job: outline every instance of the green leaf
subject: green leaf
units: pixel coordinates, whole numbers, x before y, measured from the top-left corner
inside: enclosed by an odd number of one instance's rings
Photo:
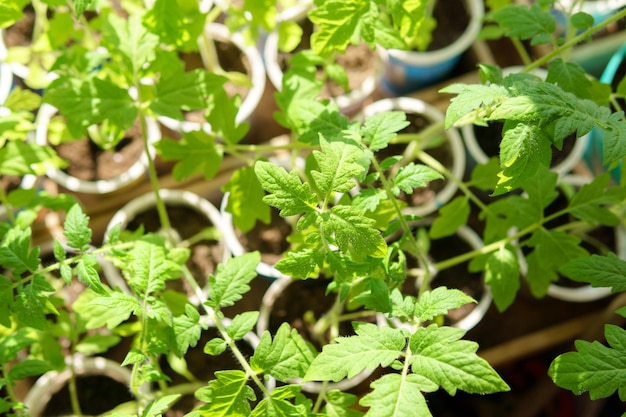
[[[272,376],[278,380],[284,382],[292,378],[303,377],[310,365],[314,359],[315,353],[314,349],[307,344],[299,333],[295,329],[291,329],[288,323],[282,323],[272,341],[272,337],[268,331],[264,332],[256,349],[250,361],[251,366],[256,370]]]
[[[496,84],[485,85],[467,84],[452,84],[440,90],[441,93],[457,94],[457,96],[452,98],[446,111],[445,122],[445,128],[447,129],[452,126],[458,127],[476,122],[480,123],[484,125],[485,121],[483,113],[490,114],[501,103],[506,101],[512,94],[503,86]]]
[[[571,62],[567,62],[560,58],[558,58],[550,62],[548,73],[545,81],[555,84],[557,84],[564,90],[574,94],[581,98],[588,99],[593,99],[590,89],[593,87],[592,82],[588,79],[585,71],[579,64]]]
[[[83,14],[86,9],[90,7],[94,4],[95,0],[76,0],[74,1],[74,5],[75,17],[79,17]]]
[[[162,77],[158,79],[154,86],[154,98],[150,105],[150,109],[157,114],[179,120],[183,120],[182,110],[187,111],[206,109],[215,98],[216,92],[222,90],[226,81],[225,77],[211,73],[201,69],[197,69],[189,72],[183,72],[182,68],[168,77]]]
[[[202,33],[206,16],[201,12],[199,7],[193,7],[193,5],[187,2],[176,0],[157,0],[147,10],[143,17],[143,24],[153,33],[157,34],[161,42],[171,45],[176,46],[178,50],[188,51],[196,49],[198,45],[197,39]]]
[[[486,361],[476,355],[478,346],[475,342],[460,340],[465,331],[443,327],[433,324],[427,327],[418,328],[411,338],[410,344],[413,355],[410,359],[413,372],[422,375],[443,388],[451,395],[455,395],[457,389],[472,393],[484,394],[510,390],[508,386],[489,365]]]
[[[233,222],[242,232],[246,232],[252,229],[258,220],[268,225],[271,220],[271,212],[270,207],[262,202],[262,200],[265,194],[254,172],[254,168],[250,167],[243,167],[233,172],[229,181],[223,188],[223,192],[229,192],[230,194],[226,208],[226,211],[232,214]]]
[[[617,390],[621,400],[626,402],[626,331],[617,326],[608,324],[605,327],[605,335],[609,347],[603,345],[597,341],[591,342],[580,340],[575,341],[576,352],[569,352],[558,356],[552,363],[548,372],[556,385],[572,391],[578,395],[588,391],[592,400],[609,397]]]
[[[303,279],[310,277],[316,269],[319,259],[323,256],[318,249],[307,247],[300,250],[287,252],[278,262],[276,265],[276,269],[286,275]]]
[[[566,263],[571,260],[587,256],[588,254],[586,250],[579,246],[580,239],[557,230],[548,230],[544,228],[540,228],[535,231],[527,243],[535,249],[526,258],[528,265],[527,279],[530,285],[532,293],[539,298],[545,295],[550,283],[558,278],[556,272]]]
[[[3,363],[8,363],[17,358],[18,353],[38,340],[38,335],[33,329],[25,327],[21,327],[9,334],[7,334],[0,338],[0,360]]]
[[[41,375],[53,369],[50,364],[44,361],[36,359],[24,359],[26,360],[21,360],[15,364],[9,369],[8,376],[9,379],[14,381],[23,379],[27,377]]]
[[[47,293],[53,293],[54,289],[46,280],[45,278],[39,275],[35,275],[30,284],[23,287],[17,295],[15,299],[14,309],[17,315],[18,321],[25,325],[40,330],[47,328],[49,323],[46,319],[46,313],[57,313],[56,310],[49,300]]]
[[[30,174],[35,175],[43,175],[49,166],[62,167],[66,164],[62,159],[58,157],[55,151],[50,146],[43,146],[33,143],[28,143],[19,141],[9,141],[0,148],[0,174],[22,176]]]
[[[438,316],[447,314],[449,310],[458,308],[468,303],[475,303],[476,301],[462,291],[455,289],[449,289],[445,287],[437,287],[430,291],[426,291],[421,294],[415,307],[415,316],[421,321],[428,321]]]
[[[408,194],[412,194],[415,188],[425,188],[430,181],[437,179],[443,179],[443,177],[440,173],[429,167],[424,165],[411,162],[399,169],[396,175],[391,179],[392,191],[397,197],[401,191],[403,191]]]
[[[329,212],[322,215],[322,227],[324,235],[330,241],[334,241],[343,252],[352,254],[359,257],[370,256],[376,258],[384,258],[387,252],[387,246],[380,232],[374,228],[375,221],[364,216],[358,211],[348,206],[337,205],[333,207]]]
[[[91,289],[97,293],[104,295],[108,294],[108,290],[103,286],[99,275],[97,271],[94,267],[96,260],[86,257],[79,260],[76,266],[76,272],[78,277],[80,281],[84,283]]]
[[[315,52],[324,57],[328,56],[335,51],[344,52],[357,29],[361,16],[367,12],[370,6],[370,2],[365,0],[347,0],[343,1],[335,0],[331,0],[325,2],[319,7],[310,12],[308,17],[318,28],[311,37],[311,47]]]
[[[7,28],[12,25],[19,20],[24,16],[23,8],[27,2],[10,1],[0,3],[0,28]]]
[[[293,391],[292,386],[287,386],[285,387],[280,387],[272,391],[269,398],[265,398],[258,404],[250,415],[250,417],[307,417],[310,415],[307,411],[307,407],[301,404],[297,406],[286,400],[296,395],[290,392],[291,395],[287,397],[281,392],[287,388]]]
[[[404,375],[393,373],[384,375],[372,383],[373,391],[362,398],[360,401],[361,406],[371,407],[367,415],[376,416],[421,417],[432,417],[422,391],[433,392],[438,387],[419,375],[413,374]]]
[[[378,366],[387,367],[400,356],[406,344],[406,337],[403,330],[386,327],[379,327],[374,324],[354,322],[356,336],[335,338],[337,343],[324,346],[322,352],[314,360],[304,377],[304,381],[339,381],[347,377],[351,378],[365,370],[373,370]]]
[[[110,51],[115,51],[116,54],[121,54],[130,74],[135,77],[140,76],[145,65],[154,59],[159,40],[158,36],[149,32],[142,24],[141,15],[137,14],[133,14],[127,18],[123,18],[113,13],[107,15],[103,29],[103,43],[108,46]]]
[[[462,225],[466,224],[470,214],[470,206],[467,198],[460,196],[454,199],[439,209],[439,216],[437,216],[429,230],[430,239],[437,239],[453,235]]]
[[[526,180],[534,175],[541,166],[549,166],[551,158],[550,140],[543,131],[535,126],[520,123],[514,127],[505,131],[500,146],[500,159],[503,170],[499,176],[500,178],[496,188],[503,188],[508,191],[522,185]]]
[[[217,356],[222,354],[228,347],[228,345],[224,339],[220,338],[213,338],[206,343],[203,349],[204,353],[213,356]]]
[[[520,287],[520,269],[515,249],[509,245],[505,245],[490,253],[487,258],[485,273],[485,281],[491,289],[496,306],[500,312],[506,310],[513,302]]]
[[[406,50],[415,49],[424,51],[432,39],[431,33],[429,31],[433,29],[432,24],[435,23],[431,15],[432,11],[429,8],[428,2],[424,1],[412,1],[392,0],[388,2],[389,11],[392,17],[393,27],[399,34],[406,46],[400,49]]]
[[[112,81],[107,79],[92,78],[84,80],[74,78],[60,77],[50,83],[44,94],[44,101],[56,107],[67,120],[67,127],[71,135],[76,138],[84,136],[88,126],[106,121],[122,131],[129,129],[133,124],[137,116],[138,111],[127,89],[121,87]]]
[[[356,186],[355,177],[359,176],[365,169],[358,162],[363,156],[363,151],[355,144],[348,141],[338,140],[334,140],[330,142],[320,135],[319,139],[321,147],[321,151],[312,151],[318,164],[318,169],[311,172],[313,178],[317,186],[326,197],[332,192],[344,193],[349,191]]]
[[[39,246],[30,250],[31,238],[31,228],[23,230],[13,228],[5,235],[0,248],[0,264],[5,268],[13,269],[13,273],[16,277],[26,271],[35,272],[39,265]]]
[[[574,216],[592,225],[602,224],[608,226],[618,226],[621,222],[620,218],[607,208],[602,206],[616,204],[623,200],[626,196],[626,190],[622,187],[608,187],[611,180],[609,174],[598,175],[591,183],[583,185],[575,194],[568,204],[568,208]]]
[[[219,170],[223,159],[223,152],[222,148],[216,145],[214,136],[201,130],[199,131],[184,132],[182,139],[178,140],[167,139],[163,139],[155,144],[155,148],[165,161],[178,161],[175,165],[172,171],[173,178],[177,181],[181,181],[195,174],[202,174],[206,180],[215,176]]]
[[[262,161],[257,161],[254,168],[258,179],[264,189],[270,194],[264,197],[263,201],[281,210],[280,214],[284,217],[305,213],[313,213],[317,206],[317,199],[307,183],[302,183],[297,173],[293,171],[289,174],[282,168],[277,167],[270,162]]]
[[[14,295],[12,282],[4,276],[0,275],[0,326],[7,328],[11,328],[11,307],[13,303],[14,299]]]
[[[242,298],[243,294],[250,290],[249,282],[257,276],[256,269],[260,261],[260,254],[257,252],[251,252],[229,259],[224,263],[218,265],[216,275],[209,276],[209,284],[210,286],[209,299],[206,303],[209,307],[216,308],[230,306]]]
[[[116,345],[121,341],[121,337],[117,335],[94,334],[85,336],[75,347],[76,351],[88,355],[92,355],[106,352],[110,348]]]
[[[392,111],[390,112],[380,113],[367,117],[361,130],[363,137],[363,141],[373,152],[387,147],[390,141],[396,137],[398,132],[405,128],[410,124],[406,119],[406,114],[402,112]]]
[[[542,10],[539,5],[533,5],[529,8],[523,5],[509,5],[495,11],[489,15],[489,20],[497,22],[500,26],[506,30],[507,36],[517,38],[524,40],[531,39],[531,45],[537,45],[552,42],[552,35],[556,28],[556,22],[554,17],[547,11]]]
[[[240,340],[254,328],[258,319],[259,315],[259,311],[248,311],[236,315],[232,320],[230,324],[227,329],[227,334],[234,340]]]
[[[150,402],[142,412],[142,417],[159,416],[163,415],[169,409],[172,404],[180,398],[181,394],[173,394],[171,395],[166,395],[162,397],[156,399]]]
[[[235,370],[230,371],[218,371],[214,373],[217,379],[209,382],[208,392],[203,392],[207,400],[207,404],[199,408],[203,415],[230,417],[249,417],[251,410],[249,402],[255,400],[256,397],[252,388],[247,385],[247,376],[243,371]]]
[[[185,303],[185,314],[174,317],[173,322],[173,329],[175,334],[177,350],[180,355],[181,356],[185,354],[190,346],[194,347],[200,339],[202,330],[202,326],[200,323],[200,315],[195,307],[189,303]]]
[[[131,261],[129,265],[130,271],[128,278],[128,282],[132,289],[138,294],[146,296],[165,289],[165,281],[168,279],[180,274],[180,266],[167,258],[164,247],[149,242],[140,240],[136,242],[131,253]]]
[[[571,260],[566,262],[559,270],[562,274],[575,281],[590,283],[593,287],[611,287],[614,292],[622,292],[626,291],[626,261],[621,259],[611,252],[606,256],[592,255],[589,257],[585,257]]]
[[[64,225],[64,229],[63,233],[67,240],[67,245],[78,250],[83,251],[87,249],[89,244],[91,241],[92,232],[89,228],[89,218],[83,211],[79,204],[75,204],[68,212]]]
[[[358,397],[355,395],[337,390],[332,390],[327,392],[325,396],[326,404],[323,410],[324,415],[328,417],[356,417],[363,416],[362,412],[350,408],[358,401]]]
[[[129,318],[131,314],[136,314],[142,310],[142,306],[137,298],[125,293],[117,292],[113,292],[106,296],[98,296],[93,298],[81,313],[82,317],[87,320],[86,327],[90,329],[101,327],[105,325],[110,329],[117,327],[118,325]]]

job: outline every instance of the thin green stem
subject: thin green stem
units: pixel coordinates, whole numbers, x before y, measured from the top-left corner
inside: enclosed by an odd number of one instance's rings
[[[483,203],[483,201],[478,198],[463,181],[455,176],[444,166],[436,159],[424,151],[420,151],[417,156],[418,158],[428,166],[443,174],[448,180],[453,181],[462,192],[484,212],[489,213],[490,211],[489,207]]]
[[[7,196],[5,191],[1,186],[0,189],[0,203],[5,209],[8,219],[12,224],[15,223],[15,216],[14,214],[12,205],[8,202]]]
[[[512,38],[510,39],[516,51],[520,57],[524,65],[529,65],[532,63],[532,59],[528,53],[528,52],[520,39],[516,38]]]
[[[12,381],[8,377],[8,370],[5,363],[0,363],[0,374],[2,378],[6,383],[4,387],[6,394],[13,405],[16,405],[20,403],[14,391]],[[21,416],[24,415],[23,410],[14,408],[17,416]]]
[[[219,316],[213,309],[206,304],[207,299],[204,293],[189,270],[186,265],[182,265],[183,276],[194,292],[208,316],[210,317],[219,333],[226,343],[235,357],[242,367],[247,376],[251,378],[257,387],[262,391],[265,396],[269,396],[269,392],[263,382],[252,368],[236,344],[235,340],[230,337]]]
[[[425,255],[420,248],[404,215],[392,191],[391,186],[384,173],[380,165],[374,156],[371,157],[371,163],[375,170],[379,175],[381,183],[392,205],[404,234],[408,240],[411,253],[418,259],[419,263],[425,267],[424,283],[420,288],[420,294],[426,290],[430,282],[430,270],[428,267],[429,263]]]
[[[77,381],[75,369],[73,361],[69,365],[70,375],[69,384],[70,404],[71,402],[72,412],[77,416],[81,416],[83,415],[80,404],[78,393]]]
[[[559,46],[549,53],[548,53],[530,64],[525,66],[524,71],[529,72],[536,68],[540,67],[558,56],[591,36],[595,33],[605,28],[614,22],[626,17],[626,9],[623,9],[596,25],[588,29]]]

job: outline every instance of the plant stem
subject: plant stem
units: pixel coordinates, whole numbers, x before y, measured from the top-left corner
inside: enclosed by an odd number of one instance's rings
[[[526,65],[523,71],[528,72],[543,65],[571,48],[575,45],[589,37],[595,33],[603,29],[612,23],[626,17],[626,8],[611,16],[597,25],[590,28],[569,40],[545,55],[535,61],[529,65]]]
[[[227,344],[231,351],[242,367],[248,377],[250,377],[265,396],[269,396],[269,392],[262,380],[258,377],[257,373],[253,370],[247,360],[236,345],[235,341],[231,338],[217,313],[210,307],[205,304],[207,299],[204,293],[189,270],[186,265],[182,266],[183,275],[186,281],[194,291],[206,313],[210,317],[221,336]]]
[[[516,51],[522,60],[524,66],[528,65],[532,63],[532,59],[520,39],[516,38],[510,38],[511,41]]]
[[[373,167],[379,175],[381,182],[389,200],[391,201],[392,205],[405,236],[406,236],[410,245],[411,253],[418,259],[419,263],[425,267],[424,283],[420,288],[420,294],[424,292],[429,286],[431,273],[428,267],[429,263],[425,255],[420,248],[397,201],[392,191],[391,186],[375,156],[372,156],[371,161]]]
[[[70,375],[69,384],[69,388],[70,400],[73,413],[78,416],[82,416],[83,414],[81,409],[80,402],[78,397],[78,393],[76,375],[74,363],[72,360],[69,365]]]

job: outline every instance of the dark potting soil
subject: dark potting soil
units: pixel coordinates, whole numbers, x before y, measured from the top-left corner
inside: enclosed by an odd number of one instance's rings
[[[29,5],[24,8],[24,16],[12,25],[4,29],[3,34],[4,42],[7,48],[19,46],[30,46],[32,40],[35,15],[32,5]]]
[[[438,23],[432,34],[432,40],[427,49],[429,51],[441,49],[457,40],[463,33],[469,24],[470,20],[470,15],[466,9],[465,0],[440,0],[435,2],[433,12],[433,16]]]
[[[285,218],[281,217],[277,209],[271,208],[271,222],[267,224],[258,221],[253,229],[244,233],[238,233],[239,239],[243,247],[250,251],[260,251],[262,261],[270,265],[274,265],[282,258],[282,254],[288,250],[290,245],[286,238],[291,234],[292,228]]]
[[[89,415],[99,415],[111,410],[120,404],[133,400],[134,398],[126,385],[107,376],[101,375],[79,375],[77,378],[77,386],[81,409],[84,414]],[[43,412],[42,415],[48,417],[65,416],[73,414],[70,403],[69,387],[66,384],[57,394],[53,395]]]
[[[315,279],[295,280],[289,285],[284,290],[276,299],[269,318],[268,329],[273,335],[285,321],[317,349],[321,352],[321,347],[328,344],[329,333],[321,336],[324,340],[319,340],[313,333],[313,323],[324,315],[334,304],[336,297],[334,293],[326,295],[326,291],[329,281],[322,277]],[[341,322],[339,326],[339,335],[344,336],[355,335],[351,322]],[[366,318],[361,318],[360,321],[371,321]]]
[[[105,180],[115,178],[124,172],[140,158],[144,150],[144,145],[140,126],[138,120],[126,133],[124,137],[113,150],[104,151],[88,138],[62,143],[54,147],[60,157],[70,164],[63,170],[69,175],[85,181]]]

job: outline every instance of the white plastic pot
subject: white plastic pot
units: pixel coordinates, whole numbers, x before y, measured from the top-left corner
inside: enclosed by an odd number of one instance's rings
[[[147,139],[149,143],[150,155],[143,152],[141,156],[129,169],[118,176],[111,179],[91,181],[82,180],[69,175],[62,170],[57,168],[51,167],[47,170],[46,175],[60,185],[68,190],[81,193],[96,194],[106,194],[120,190],[134,183],[139,180],[146,174],[149,162],[148,158],[154,159],[156,155],[156,150],[151,145],[161,139],[161,132],[155,120],[150,118],[146,118],[147,132]],[[47,145],[48,127],[51,119],[58,111],[56,108],[48,104],[43,104],[40,109],[38,115],[38,122],[36,127],[35,138],[36,143],[43,145]]]
[[[51,398],[69,383],[71,375],[70,369],[68,368],[60,372],[54,371],[48,372],[41,376],[30,390],[24,400],[24,403],[28,412],[31,417],[40,417],[44,411]],[[105,376],[121,384],[129,387],[131,382],[131,373],[129,369],[122,367],[116,362],[110,360],[103,357],[89,357],[75,356],[72,358],[67,358],[67,361],[73,361],[73,366],[77,376],[81,376],[98,375]],[[111,409],[120,404],[112,404]]]
[[[574,145],[568,155],[559,163],[551,167],[552,171],[557,173],[562,176],[572,171],[577,164],[582,160],[589,145],[590,135],[586,134],[576,139]],[[470,124],[462,126],[461,130],[465,145],[473,161],[479,164],[486,164],[490,158],[498,155],[487,155],[479,143],[474,126]],[[503,77],[521,71],[523,67],[515,66],[503,68]],[[547,71],[543,69],[539,68],[532,72],[544,80],[547,76]]]
[[[168,189],[161,189],[159,192],[160,197],[166,206],[182,206],[190,208],[203,215],[219,232],[223,236],[229,232],[224,225],[225,223],[218,209],[211,203],[207,200],[192,192],[188,191]],[[156,198],[153,192],[148,192],[130,201],[116,212],[109,222],[105,230],[104,237],[105,244],[109,239],[110,233],[114,226],[119,225],[123,231],[133,219],[138,215],[156,207]],[[117,286],[123,291],[130,292],[125,281],[117,269],[109,269],[104,271],[109,285],[113,287]],[[230,258],[230,253],[225,250],[223,260]],[[200,301],[196,298],[192,297],[191,302],[196,304]]]
[[[290,277],[286,276],[282,276],[277,279],[269,286],[264,295],[259,310],[259,317],[257,323],[257,334],[260,338],[265,331],[269,329],[270,314],[278,297],[285,291],[288,286],[297,281]],[[300,384],[303,391],[316,394],[325,390],[339,389],[337,390],[345,391],[355,387],[369,378],[373,371],[365,370],[352,378],[326,384],[314,381],[302,383],[297,379],[291,382]],[[378,325],[385,325],[385,319],[381,313],[376,316]]]
[[[465,4],[470,17],[469,25],[457,40],[443,48],[438,50],[421,52],[408,50],[378,48],[386,67],[382,82],[382,86],[391,93],[398,95],[403,95],[445,79],[451,72],[460,59],[461,55],[469,48],[475,40],[482,26],[482,18],[484,14],[484,2],[480,0],[466,0]]]
[[[358,117],[362,119],[372,115],[390,111],[402,111],[408,114],[418,114],[423,116],[428,120],[434,123],[443,121],[445,117],[443,113],[433,106],[417,98],[405,97],[383,99],[375,102],[365,107],[362,112]],[[450,128],[444,132],[451,150],[453,163],[451,167],[447,167],[452,174],[457,178],[462,178],[464,173],[466,160],[465,155],[465,151],[460,134],[456,128]],[[403,211],[407,214],[412,214],[420,216],[425,216],[434,212],[451,199],[457,190],[457,184],[453,181],[448,181],[443,189],[435,195],[435,199],[421,206],[408,206]]]
[[[249,120],[259,104],[265,90],[266,74],[262,58],[256,47],[247,44],[240,33],[230,33],[228,29],[225,25],[217,23],[210,23],[205,26],[206,35],[210,38],[223,42],[230,42],[246,56],[250,66],[251,74],[248,74],[251,82],[251,88],[243,99],[236,116],[236,122],[239,123]],[[186,132],[202,130],[208,133],[212,131],[209,123],[202,123],[177,120],[167,117],[159,117],[158,119],[163,125],[172,130],[179,132]],[[204,42],[199,39],[199,43]]]

